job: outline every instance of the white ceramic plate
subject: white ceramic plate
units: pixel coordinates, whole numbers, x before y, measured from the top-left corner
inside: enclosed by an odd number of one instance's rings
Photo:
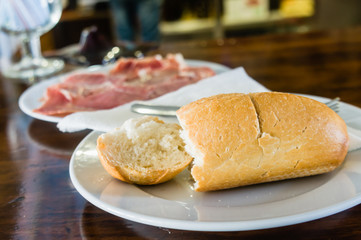
[[[33,112],[33,110],[41,106],[41,102],[40,100],[43,95],[48,87],[59,82],[62,79],[68,75],[74,73],[74,72],[54,77],[36,84],[32,86],[22,93],[19,99],[19,106],[22,111],[26,114],[34,118],[45,121],[52,122],[58,122],[63,118],[59,117],[49,116]],[[230,68],[220,64],[205,61],[195,60],[185,60],[191,66],[204,66],[209,67],[214,70],[217,74],[223,72],[230,70]],[[113,66],[111,65],[105,67],[97,65],[88,68],[76,71],[77,72],[89,73],[90,72],[106,72]]]
[[[344,164],[336,171],[326,174],[316,176],[250,186],[214,192],[200,193],[192,191],[188,172],[184,171],[174,179],[166,183],[154,186],[139,186],[127,184],[112,178],[102,167],[96,153],[96,139],[100,132],[92,132],[81,142],[73,154],[70,164],[70,175],[72,183],[80,194],[91,203],[105,211],[120,217],[145,224],[166,228],[203,231],[233,231],[263,229],[288,225],[309,221],[331,215],[357,205],[361,202],[361,150],[354,151],[348,154]],[[355,128],[361,129],[361,109],[342,102],[340,114],[348,124]],[[323,102],[329,99],[309,96]]]

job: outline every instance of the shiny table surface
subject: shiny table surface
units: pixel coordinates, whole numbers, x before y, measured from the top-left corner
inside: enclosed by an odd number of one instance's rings
[[[309,222],[284,227],[252,231],[228,232],[202,232],[167,229],[149,226],[119,218],[101,210],[86,201],[74,188],[70,180],[68,167],[71,155],[77,145],[89,132],[65,133],[59,132],[55,124],[33,119],[20,111],[17,101],[20,95],[26,89],[25,85],[0,77],[1,130],[0,161],[0,239],[153,239],[233,239],[237,238],[254,239],[361,239],[361,204],[331,216]],[[314,32],[302,34],[270,35],[234,39],[202,41],[191,41],[162,44],[156,53],[180,52],[188,59],[204,60],[223,64],[233,68],[243,66],[249,75],[271,90],[316,95],[331,98],[338,96],[345,102],[361,107],[361,28],[355,28],[325,32]],[[68,70],[73,68],[67,65]]]

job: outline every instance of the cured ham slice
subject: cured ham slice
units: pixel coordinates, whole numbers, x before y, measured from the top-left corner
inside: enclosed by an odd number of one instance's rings
[[[168,55],[164,59],[160,56],[149,57],[142,59],[127,58],[129,59],[120,59],[108,73],[82,73],[72,74],[59,83],[48,87],[45,94],[42,99],[42,105],[33,111],[46,115],[59,116],[64,116],[71,113],[82,111],[89,111],[113,108],[135,100],[148,100],[162,95],[211,76],[215,74],[213,70],[207,67],[191,67],[186,64],[181,54],[175,55]]]

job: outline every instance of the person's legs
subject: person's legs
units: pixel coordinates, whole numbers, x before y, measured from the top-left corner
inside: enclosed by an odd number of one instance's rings
[[[134,29],[133,22],[135,11],[134,4],[134,0],[110,0],[110,5],[113,17],[116,30],[117,37],[121,40],[126,41],[134,41]]]
[[[162,3],[162,0],[138,0],[137,12],[140,26],[142,41],[147,42],[156,42],[160,40],[159,24],[160,20]]]

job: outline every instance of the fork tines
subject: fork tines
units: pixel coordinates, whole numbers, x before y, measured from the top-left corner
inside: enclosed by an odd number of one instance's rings
[[[325,103],[326,105],[334,111],[337,112],[340,110],[340,99],[341,98],[337,97],[333,99],[328,102]]]

